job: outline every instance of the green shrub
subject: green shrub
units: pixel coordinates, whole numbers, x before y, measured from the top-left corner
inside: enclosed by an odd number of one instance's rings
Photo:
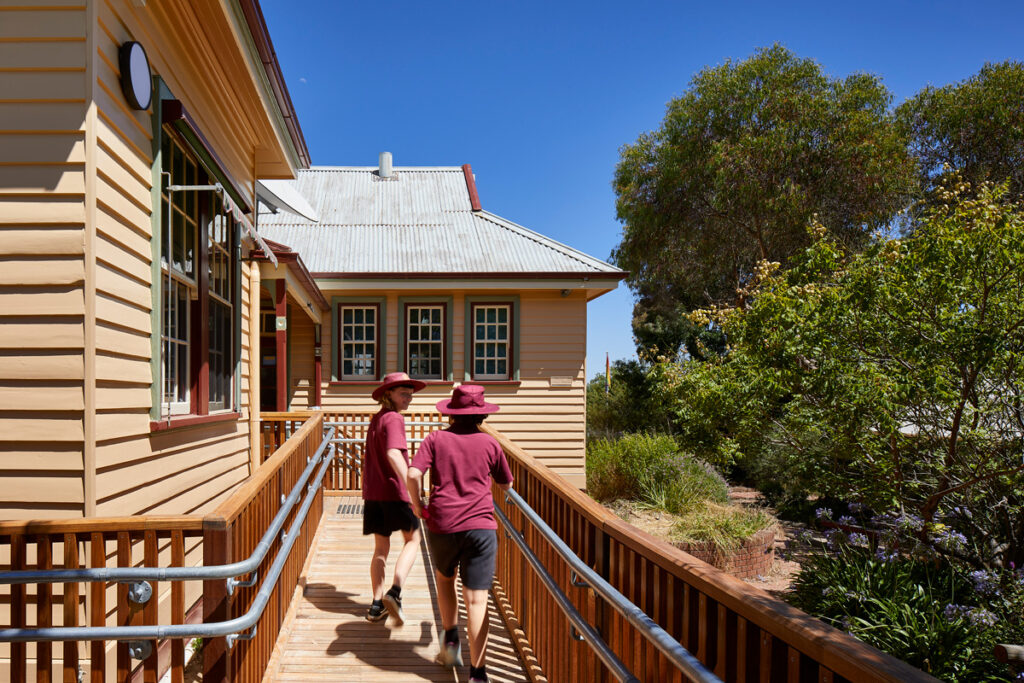
[[[673,528],[673,540],[685,542],[711,542],[721,551],[737,550],[741,542],[774,524],[774,520],[763,510],[724,505],[708,502],[701,506],[695,506],[680,516]]]
[[[873,555],[868,548],[852,546],[841,540],[832,544],[834,552],[817,555],[804,564],[794,584],[790,601],[800,608],[849,633],[863,641],[941,679],[967,683],[1013,680],[1006,666],[996,662],[993,655],[994,644],[1024,642],[1024,574],[1018,571],[971,571],[939,561],[887,554],[883,547]]]
[[[621,498],[635,500],[654,508],[678,514],[691,508],[696,504],[707,500],[723,503],[728,501],[728,488],[724,479],[709,465],[680,452],[674,440],[669,435],[627,434],[616,440],[596,440],[589,445],[587,457],[587,485],[589,494],[597,500],[606,501]]]

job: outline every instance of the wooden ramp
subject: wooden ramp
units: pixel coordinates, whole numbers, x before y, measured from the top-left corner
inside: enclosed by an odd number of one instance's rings
[[[353,497],[325,497],[324,517],[300,583],[301,594],[293,601],[265,675],[264,682],[307,681],[437,681],[442,682],[468,681],[468,646],[465,636],[465,613],[460,604],[460,632],[466,666],[456,670],[441,667],[432,661],[438,650],[441,626],[436,606],[433,570],[424,546],[403,590],[404,627],[394,628],[389,621],[372,623],[363,618],[370,603],[369,564],[373,542],[362,534],[362,501]],[[490,635],[487,657],[488,676],[495,683],[527,683],[529,679],[491,598]],[[392,539],[392,549],[386,576],[390,578],[402,535],[396,533]]]

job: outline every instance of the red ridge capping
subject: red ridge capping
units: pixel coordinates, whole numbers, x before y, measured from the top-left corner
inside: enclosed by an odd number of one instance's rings
[[[471,209],[474,211],[481,211],[482,209],[470,164],[462,164],[462,169],[464,174],[471,204]]]

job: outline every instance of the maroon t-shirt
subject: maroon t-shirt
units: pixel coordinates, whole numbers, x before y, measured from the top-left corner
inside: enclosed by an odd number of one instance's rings
[[[393,448],[402,451],[403,456],[408,463],[408,449],[403,415],[393,410],[384,408],[372,418],[368,429],[362,471],[362,498],[366,500],[381,501],[402,501],[409,502],[409,496],[405,481],[401,480],[392,467],[387,457],[387,450]]]
[[[494,438],[478,430],[475,425],[465,426],[454,425],[447,429],[430,433],[422,443],[410,465],[423,472],[431,471],[432,489],[426,521],[430,532],[447,533],[476,529],[498,529],[493,513],[493,501],[491,493],[491,479],[500,484],[512,484],[512,474],[503,450]]]

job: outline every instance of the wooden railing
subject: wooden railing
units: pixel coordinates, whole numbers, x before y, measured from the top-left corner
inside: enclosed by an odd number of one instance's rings
[[[338,443],[335,458],[325,480],[325,491],[330,492],[361,492],[361,464],[368,423],[377,412],[295,411],[286,413],[262,413],[262,428],[261,451],[267,458],[297,426],[314,414],[322,415],[324,423],[345,423],[337,429],[336,437],[342,441]],[[406,435],[409,440],[409,456],[413,456],[421,440],[438,426],[418,423],[432,423],[447,422],[447,417],[435,412],[405,412],[404,416],[406,423]]]
[[[281,506],[281,494],[290,490],[323,439],[322,418],[308,418],[257,472],[213,512],[205,516],[152,516],[31,522],[0,522],[0,571],[152,566],[157,567],[223,564],[247,558]],[[128,584],[103,582],[13,585],[0,585],[0,606],[8,607],[6,620],[0,611],[0,625],[13,628],[34,627],[156,625],[224,621],[246,612],[259,585],[227,593],[224,579],[201,582],[168,581],[164,586],[151,581],[154,597],[139,608],[128,599]],[[8,670],[0,669],[0,680],[78,681],[79,671],[89,670],[88,682],[143,680],[156,682],[159,672],[169,668],[172,683],[184,681],[184,640],[174,639],[153,644],[152,653],[140,663],[131,660],[128,641],[116,641],[111,648],[105,641],[10,643],[0,647],[0,661],[6,659]],[[252,641],[238,641],[229,652],[222,637],[210,639],[204,645],[205,682],[261,679],[322,513],[322,489],[316,498]],[[278,538],[264,560],[264,568],[274,559],[281,543]]]
[[[911,682],[935,681],[932,677],[849,636],[765,593],[627,524],[489,427],[484,427],[498,438],[511,462],[515,490],[590,567],[647,614],[724,681]],[[570,625],[514,543],[501,538],[496,578],[512,628],[522,630],[547,681],[610,681],[608,671],[587,644],[573,639]],[[596,627],[621,661],[642,681],[685,681],[685,677],[631,624],[591,590],[573,585],[570,569],[539,532],[524,521],[519,509],[506,503],[496,487],[495,500],[577,608]]]
[[[256,472],[249,480],[204,520],[204,565],[224,564],[248,558],[280,507],[282,499],[295,484],[324,437],[322,416],[314,413]],[[223,638],[212,639],[204,648],[204,681],[257,681],[262,679],[323,512],[323,487],[320,487],[269,601],[252,639],[237,641],[229,651]],[[205,581],[204,585],[203,610],[205,622],[225,621],[242,615],[248,611],[260,586],[239,587],[229,596],[224,581]],[[266,557],[275,558],[282,542],[279,536],[274,541]],[[286,519],[284,528],[289,529],[297,510],[293,509]]]
[[[0,522],[0,549],[10,552],[10,560],[0,570],[63,569],[146,566],[185,566],[186,557],[194,555],[203,535],[203,518],[166,516],[93,519],[41,522]],[[16,585],[0,585],[0,599],[10,604],[9,626],[13,628],[61,626],[148,625],[157,624],[161,587],[153,582],[154,597],[139,609],[127,599],[128,584],[80,583]],[[8,680],[17,682],[29,679],[77,681],[79,670],[90,669],[93,683],[104,681],[105,672],[114,671],[118,681],[127,680],[133,666],[126,641],[119,641],[110,649],[104,641],[83,642],[60,642],[6,643],[0,653],[9,663]],[[184,642],[176,639],[153,651],[139,666],[146,679],[155,678],[162,660],[178,673],[172,680],[183,681]],[[169,623],[186,624],[187,585],[181,582],[169,582]],[[191,591],[192,603],[200,596],[198,587]]]

